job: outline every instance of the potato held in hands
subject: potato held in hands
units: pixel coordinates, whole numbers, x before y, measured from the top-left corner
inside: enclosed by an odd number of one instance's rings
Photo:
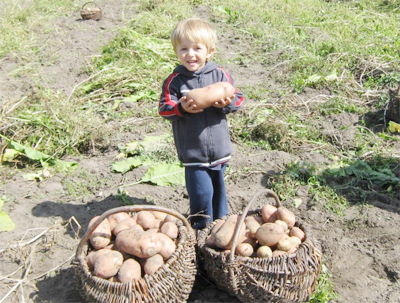
[[[204,109],[213,106],[215,102],[219,101],[228,97],[233,98],[235,89],[229,82],[218,82],[213,84],[212,84],[202,88],[197,88],[190,91],[186,96],[186,100],[193,100],[196,106],[196,109]]]

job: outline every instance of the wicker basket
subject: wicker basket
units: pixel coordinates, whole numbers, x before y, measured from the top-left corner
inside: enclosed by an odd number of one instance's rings
[[[310,229],[302,222],[297,220],[296,225],[305,232],[306,238],[295,253],[285,256],[279,256],[270,258],[248,257],[242,257],[234,254],[240,229],[247,215],[261,215],[261,209],[249,211],[250,205],[262,194],[272,195],[278,207],[281,206],[278,196],[272,190],[264,190],[254,196],[243,212],[236,227],[233,239],[233,246],[229,253],[208,247],[205,242],[216,222],[209,224],[198,236],[198,242],[200,261],[210,277],[220,289],[224,290],[235,296],[242,302],[272,302],[287,303],[308,301],[316,286],[321,268],[322,254],[319,245],[313,240]]]
[[[86,2],[82,7],[80,13],[83,20],[87,20],[91,19],[97,21],[99,21],[103,16],[103,11],[102,9],[97,3],[93,2]],[[95,6],[93,7],[89,7],[88,4],[91,4]]]
[[[152,302],[156,303],[163,302],[186,302],[192,290],[197,271],[196,264],[196,254],[195,250],[196,242],[196,237],[194,231],[189,223],[184,216],[172,210],[161,207],[145,205],[131,205],[112,209],[102,214],[98,220],[91,226],[82,238],[78,246],[74,262],[75,268],[75,276],[78,289],[83,297],[89,302],[120,303],[147,302]],[[178,219],[179,236],[176,250],[173,254],[157,272],[132,281],[123,283],[117,282],[112,282],[92,275],[85,260],[90,244],[88,240],[94,229],[106,218],[113,213],[124,212],[131,213],[141,211],[141,210],[156,211],[161,211],[174,216]]]

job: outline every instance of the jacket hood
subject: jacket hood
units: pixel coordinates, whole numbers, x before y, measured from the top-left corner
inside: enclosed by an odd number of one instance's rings
[[[197,75],[202,74],[208,73],[214,70],[218,67],[218,64],[215,63],[211,61],[210,61],[206,63],[206,64],[203,68],[194,72],[189,71],[187,68],[182,65],[178,65],[174,70],[174,72],[177,72],[186,76],[192,76],[192,77]]]

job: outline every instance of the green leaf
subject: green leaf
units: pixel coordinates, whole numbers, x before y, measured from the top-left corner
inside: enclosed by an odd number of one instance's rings
[[[8,143],[9,147],[10,147],[17,152],[24,154],[27,157],[32,160],[40,161],[42,166],[50,165],[55,166],[56,170],[66,172],[70,171],[71,168],[75,168],[78,164],[75,162],[68,162],[59,160],[52,157],[46,154],[29,147],[22,145],[17,142],[10,139],[0,134],[0,137],[4,138]]]
[[[395,132],[399,132],[400,134],[400,124],[396,123],[392,121],[389,121],[388,126],[388,128],[389,132],[393,133]]]
[[[148,100],[153,101],[157,100],[159,96],[153,91],[149,91],[151,92],[139,92],[136,94],[128,96],[123,99],[124,102],[135,102],[139,100],[145,99]]]
[[[182,185],[185,183],[185,179],[184,168],[179,164],[173,164],[159,163],[149,168],[143,177],[142,177],[141,181],[145,182],[149,182],[161,186],[174,185]]]
[[[338,77],[335,69],[331,74],[327,75],[325,78],[326,81],[334,81],[338,79]]]
[[[379,186],[389,185],[391,184],[396,185],[400,185],[400,179],[395,176],[391,171],[387,170],[383,170],[379,172],[372,169],[365,161],[359,160],[348,166],[344,168],[347,175],[353,175],[361,180],[368,180],[375,184]]]
[[[309,83],[314,84],[318,82],[321,78],[321,76],[316,74],[312,75],[307,79],[308,84]]]
[[[20,152],[14,149],[6,149],[2,156],[1,157],[2,162],[9,162],[11,161],[20,154]]]
[[[50,156],[46,154],[26,146],[24,146],[12,140],[9,140],[8,142],[10,147],[20,152],[25,154],[26,156],[32,160],[41,160],[45,161],[49,159],[51,157]]]
[[[15,229],[15,224],[11,219],[4,211],[0,211],[0,232],[5,231],[11,231]]]
[[[2,212],[2,208],[4,204],[4,200],[2,199],[0,199],[0,232],[5,231],[11,231],[15,229],[15,224],[7,214],[3,211]]]
[[[138,167],[143,164],[143,160],[139,157],[131,157],[121,161],[115,162],[114,161],[111,165],[112,172],[113,171],[121,173],[125,173],[134,168]]]

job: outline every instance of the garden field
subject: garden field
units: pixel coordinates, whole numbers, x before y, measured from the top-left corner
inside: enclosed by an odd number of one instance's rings
[[[189,202],[183,179],[183,170],[177,161],[170,123],[158,115],[158,101],[162,83],[178,63],[169,40],[170,32],[179,20],[189,17],[199,17],[210,21],[218,35],[217,51],[213,60],[232,74],[236,85],[245,95],[246,101],[241,110],[228,116],[234,151],[226,175],[230,212],[242,211],[254,195],[266,188],[275,190],[283,204],[309,225],[322,248],[323,264],[318,286],[309,302],[400,303],[400,117],[388,119],[388,103],[394,99],[400,80],[400,1],[396,0],[306,0],[302,1],[252,0],[132,0],[96,1],[105,14],[100,21],[82,20],[80,12],[86,1],[66,0],[4,0],[0,6],[0,232],[0,302],[85,302],[75,288],[73,261],[78,244],[91,218],[115,207],[136,204],[152,204],[172,209],[188,216]],[[236,298],[217,288],[203,270],[197,276],[189,302],[240,302]],[[252,208],[274,201],[267,198]]]

